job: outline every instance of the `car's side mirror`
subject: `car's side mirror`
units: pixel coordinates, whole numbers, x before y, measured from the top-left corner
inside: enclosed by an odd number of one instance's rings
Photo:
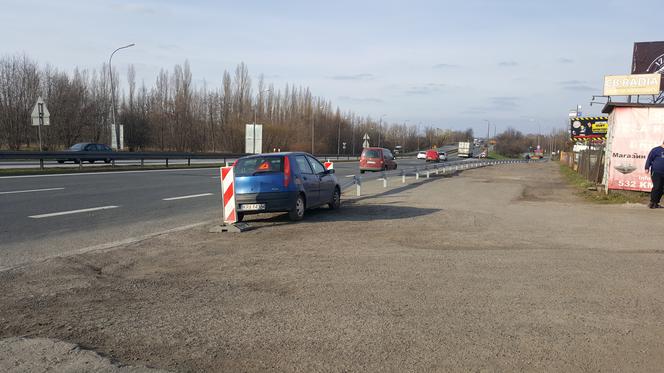
[[[327,174],[334,174],[335,172],[335,170],[333,169],[328,169],[324,172]]]

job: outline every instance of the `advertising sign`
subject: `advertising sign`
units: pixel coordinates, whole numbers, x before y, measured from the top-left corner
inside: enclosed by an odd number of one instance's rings
[[[609,118],[610,138],[610,148],[607,148],[608,172],[607,189],[615,189],[650,192],[652,188],[652,181],[649,174],[645,170],[645,161],[651,149],[661,144],[664,137],[664,108],[650,108],[618,107],[613,110]]]
[[[632,68],[632,74],[637,74],[664,73],[664,41],[660,41],[656,42],[638,42],[634,44]]]
[[[592,140],[603,141],[606,137],[608,129],[608,117],[577,117],[573,118],[570,118],[570,138],[574,141],[590,141]]]
[[[607,96],[648,95],[652,95],[659,94],[662,77],[659,73],[653,74],[619,75],[609,76],[605,76],[603,94]]]
[[[245,153],[252,154],[257,154],[262,153],[262,124],[245,124]]]

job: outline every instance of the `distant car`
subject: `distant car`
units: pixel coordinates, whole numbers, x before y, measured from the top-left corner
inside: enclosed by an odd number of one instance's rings
[[[417,155],[417,159],[421,159],[424,160],[426,159],[426,152],[424,151],[419,151]]]
[[[447,161],[447,153],[443,151],[439,151],[438,153],[439,157],[439,160],[442,161]]]
[[[93,152],[98,153],[113,152],[113,149],[107,145],[103,144],[91,143],[77,143],[69,148],[66,152]],[[95,163],[95,161],[103,161],[106,163],[111,163],[111,158],[104,157],[100,158],[90,158],[82,154],[80,158],[68,158],[61,159],[57,159],[57,163],[63,164],[64,162],[71,161],[77,164],[81,158],[82,161],[86,161],[90,163]]]
[[[370,147],[372,148],[364,148],[360,157],[359,167],[361,173],[365,173],[365,171],[384,171],[397,169],[397,164],[395,156],[388,149],[384,148]]]
[[[434,149],[432,149],[426,151],[426,162],[440,162],[440,157],[438,151]]]
[[[234,165],[236,202],[238,222],[242,220],[246,214],[254,214],[270,212],[288,212],[289,218],[293,221],[301,220],[304,216],[305,210],[327,205],[332,209],[338,209],[340,205],[341,191],[339,183],[334,173],[334,169],[326,170],[323,164],[310,154],[302,152],[289,152],[287,153],[272,153],[253,155],[238,159]]]

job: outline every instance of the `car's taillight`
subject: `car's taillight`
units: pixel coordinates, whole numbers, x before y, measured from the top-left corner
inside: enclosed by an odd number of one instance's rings
[[[291,177],[291,172],[289,158],[290,157],[286,156],[284,158],[284,179],[283,183],[284,187],[288,187]]]

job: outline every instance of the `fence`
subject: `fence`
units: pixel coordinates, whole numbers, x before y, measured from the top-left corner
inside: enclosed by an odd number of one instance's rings
[[[602,183],[604,167],[604,147],[599,147],[594,149],[588,149],[578,152],[561,152],[560,162],[577,172],[589,181],[598,184]]]
[[[401,183],[405,183],[407,175],[414,176],[416,180],[423,178],[429,179],[433,175],[444,175],[456,173],[460,171],[500,164],[508,164],[527,163],[542,162],[542,160],[537,161],[531,160],[474,160],[472,161],[460,160],[443,163],[436,163],[428,165],[412,167],[412,168],[381,172],[379,180],[383,182],[383,187],[387,187],[389,183],[388,179],[391,177],[397,180],[401,179]],[[360,176],[354,175],[353,179],[341,186],[344,191],[356,185],[357,196],[361,195],[361,190],[362,184],[365,180]]]
[[[39,168],[43,170],[47,161],[58,162],[56,163],[73,162],[79,165],[79,169],[83,168],[84,162],[93,163],[100,161],[109,163],[114,167],[118,161],[128,162],[132,161],[141,167],[146,167],[146,161],[152,161],[153,165],[157,162],[168,167],[174,161],[186,161],[187,166],[192,166],[192,160],[205,160],[211,163],[219,163],[224,164],[250,154],[232,153],[200,153],[178,152],[89,152],[85,151],[77,152],[66,151],[54,152],[19,151],[8,151],[4,152],[0,152],[0,161],[4,162],[9,161],[30,161],[39,162]],[[315,155],[319,159],[340,161],[345,160],[357,160],[358,156],[347,155],[327,154]],[[31,164],[26,162],[27,165]]]

